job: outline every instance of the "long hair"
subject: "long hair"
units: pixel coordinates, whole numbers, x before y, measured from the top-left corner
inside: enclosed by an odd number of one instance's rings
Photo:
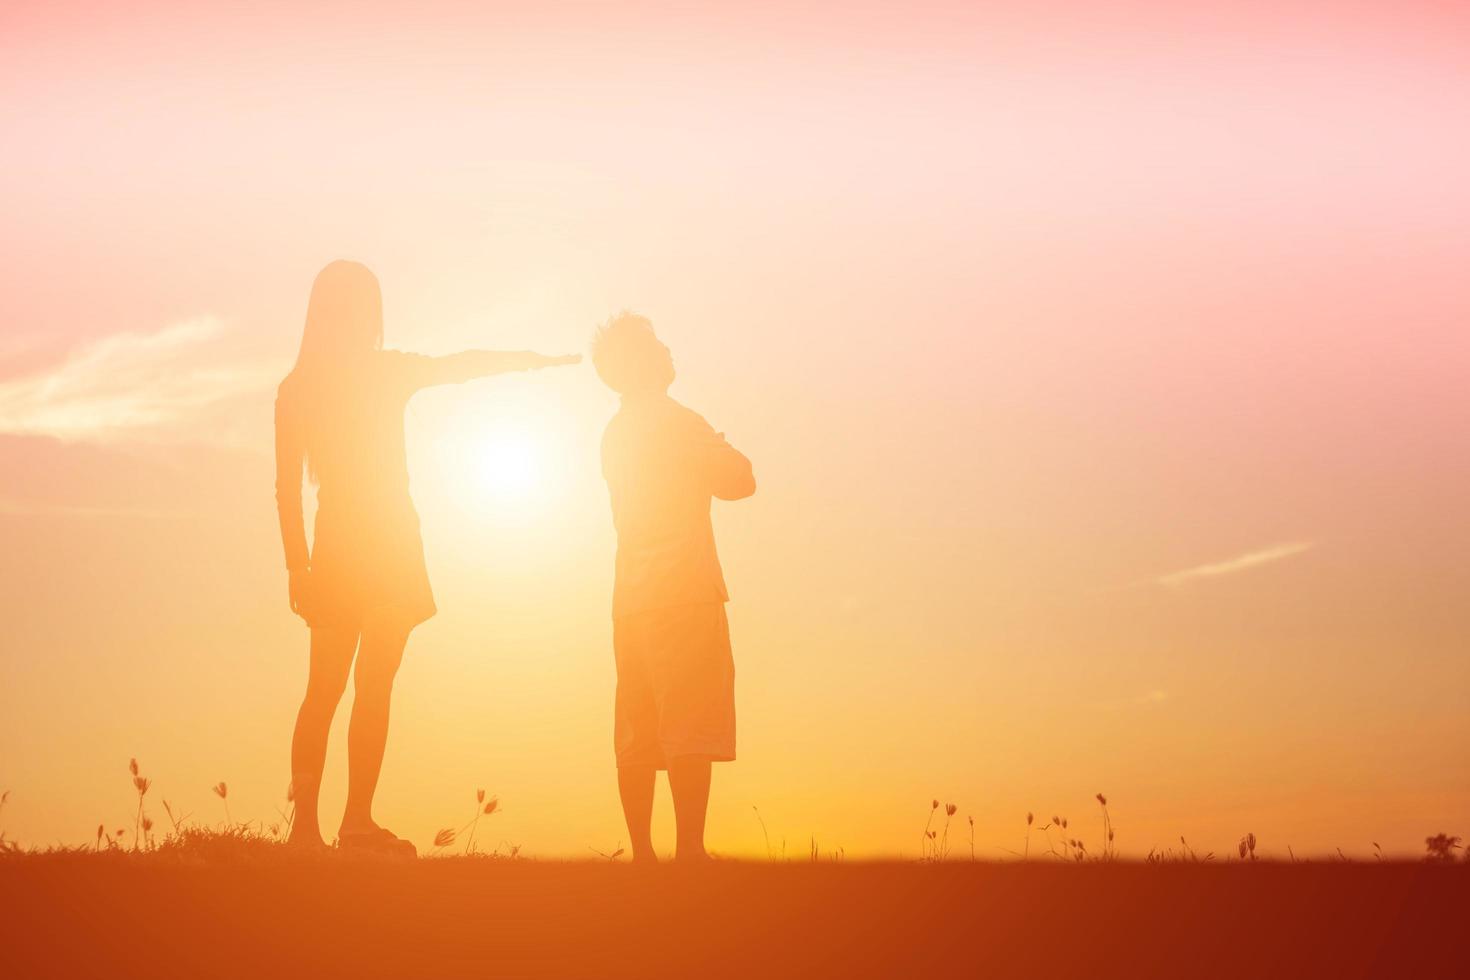
[[[365,357],[382,346],[383,323],[381,290],[376,276],[363,264],[339,259],[324,267],[313,282],[299,355],[282,386],[291,390],[303,414],[308,472],[314,480],[324,438],[331,434],[330,418],[341,411],[340,401],[351,396],[351,381]]]

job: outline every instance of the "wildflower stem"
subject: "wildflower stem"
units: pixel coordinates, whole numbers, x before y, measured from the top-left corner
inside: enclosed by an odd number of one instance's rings
[[[935,811],[931,809],[921,841],[921,860],[927,858],[930,846],[930,839],[929,834],[932,824],[933,816]]]

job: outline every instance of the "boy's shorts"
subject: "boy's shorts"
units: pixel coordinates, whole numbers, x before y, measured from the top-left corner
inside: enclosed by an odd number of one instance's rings
[[[734,669],[724,604],[716,602],[650,610],[614,619],[614,648],[617,674],[614,738],[617,767],[647,766],[666,770],[669,758],[700,755],[715,761],[733,761],[735,755]]]

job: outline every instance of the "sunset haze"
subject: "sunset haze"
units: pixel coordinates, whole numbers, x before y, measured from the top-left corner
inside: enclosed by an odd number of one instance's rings
[[[624,308],[647,315],[678,364],[673,390],[751,459],[760,489],[749,501],[713,506],[736,666],[739,760],[716,767],[709,848],[736,857],[841,849],[849,857],[917,857],[931,799],[957,804],[950,848],[1001,859],[1047,846],[1039,826],[1057,814],[1094,846],[1103,791],[1125,856],[1179,843],[1226,854],[1250,831],[1269,854],[1422,854],[1425,835],[1470,827],[1470,93],[1470,12],[1453,4],[1176,4],[532,5],[427,4],[414,5],[26,4],[0,10],[0,555],[0,775],[6,836],[27,844],[80,843],[134,811],[126,761],[136,756],[159,798],[209,823],[225,816],[210,787],[225,780],[234,818],[272,823],[286,806],[291,730],[306,674],[308,630],[290,610],[273,493],[272,400],[296,355],[313,277],[332,259],[362,261],[382,282],[386,348],[436,354],[468,348],[585,352],[597,325]],[[585,857],[625,841],[612,765],[612,523],[598,446],[618,402],[586,365],[428,389],[408,403],[408,464],[439,614],[413,632],[398,680],[377,818],[421,845],[470,818],[477,788],[500,798],[479,837],[539,857]],[[345,784],[343,711],[328,756],[322,826],[330,839]]]

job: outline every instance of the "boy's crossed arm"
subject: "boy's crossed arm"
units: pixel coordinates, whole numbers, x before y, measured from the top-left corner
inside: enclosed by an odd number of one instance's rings
[[[723,434],[715,431],[706,425],[696,438],[696,454],[700,467],[707,477],[712,495],[723,500],[739,500],[753,495],[756,487],[752,464],[749,459],[730,444]]]

